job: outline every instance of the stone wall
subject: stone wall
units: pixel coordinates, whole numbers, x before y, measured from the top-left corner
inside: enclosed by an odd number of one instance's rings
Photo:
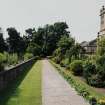
[[[4,90],[12,81],[17,79],[23,72],[26,72],[24,71],[29,69],[26,69],[27,67],[32,66],[32,65],[35,61],[35,59],[31,59],[27,61],[17,65],[17,66],[14,67],[8,70],[0,72],[0,91]]]

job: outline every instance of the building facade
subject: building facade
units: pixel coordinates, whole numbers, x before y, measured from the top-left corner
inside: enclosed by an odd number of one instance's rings
[[[100,30],[98,34],[98,38],[99,37],[101,38],[105,36],[105,7],[103,5],[100,11]]]
[[[96,52],[97,46],[97,39],[94,39],[94,40],[87,42],[85,41],[81,43],[81,45],[84,49],[85,50],[85,54],[94,54]]]
[[[98,33],[98,37],[95,39],[91,41],[87,42],[85,41],[81,43],[81,45],[85,50],[85,54],[94,54],[99,46],[97,45],[97,41],[103,39],[101,38],[105,37],[105,8],[103,5],[100,11],[100,31]]]

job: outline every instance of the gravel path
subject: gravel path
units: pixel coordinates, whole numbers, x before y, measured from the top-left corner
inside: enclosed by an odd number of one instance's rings
[[[43,66],[42,81],[42,105],[89,105],[81,96],[77,95],[77,92],[72,88],[70,86],[60,75],[55,69],[47,60],[43,60]]]

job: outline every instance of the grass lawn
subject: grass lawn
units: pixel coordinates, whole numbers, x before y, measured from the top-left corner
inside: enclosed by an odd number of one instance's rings
[[[0,105],[40,105],[42,104],[41,87],[41,72],[42,66],[41,61],[37,61],[29,71],[27,74],[27,75],[24,76],[24,78],[19,85],[13,88],[13,86],[11,91],[11,89],[7,92],[6,91],[5,95],[0,99],[1,101],[3,98],[4,101],[7,100],[5,101],[7,102],[2,102],[2,104],[0,100],[0,103]],[[8,96],[8,99],[5,98],[7,98],[6,96],[8,93],[9,98]]]
[[[66,70],[64,70],[66,69],[60,66],[60,65],[53,62],[53,61],[49,61],[58,69],[59,73],[60,71],[64,74],[65,74],[66,77],[65,78],[68,76],[71,77],[74,82],[75,82],[76,86],[81,86],[81,87],[86,89],[92,96],[96,97],[96,99],[98,99],[105,98],[105,93],[101,93],[98,91],[96,91],[96,89],[94,87],[90,86],[86,83],[85,84],[85,80],[84,82],[80,77],[76,76],[73,75],[70,71]],[[75,87],[74,84],[70,84],[74,87]],[[69,82],[69,81],[68,80],[68,82]]]

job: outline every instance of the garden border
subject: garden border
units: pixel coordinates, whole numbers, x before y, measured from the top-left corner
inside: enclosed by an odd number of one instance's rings
[[[64,71],[66,70],[58,64],[57,65],[54,61],[50,60],[49,61],[56,69],[63,77],[74,89],[78,92],[78,94],[88,101],[90,101],[88,102],[92,105],[101,105],[97,103],[100,102],[98,101],[102,99],[99,99],[95,96],[89,91],[87,90],[89,89],[84,86],[83,87],[83,83],[82,85],[77,82],[76,81],[72,75],[71,73],[71,75],[67,75]]]

